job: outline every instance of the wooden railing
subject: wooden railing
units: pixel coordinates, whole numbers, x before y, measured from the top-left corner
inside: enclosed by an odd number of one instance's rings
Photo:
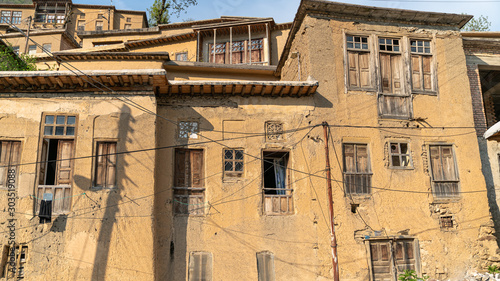
[[[346,194],[370,194],[371,192],[371,180],[372,174],[370,173],[347,173],[347,171],[344,175],[344,182],[345,190]]]
[[[263,194],[264,210],[265,214],[274,215],[293,214],[293,196],[292,198],[293,189],[269,188],[263,188]]]
[[[70,185],[59,185],[55,186],[51,185],[39,185],[37,189],[37,199],[36,214],[39,210],[40,203],[44,196],[44,194],[49,193],[53,195],[52,202],[52,214],[61,214],[69,212],[71,208],[71,198],[72,194]]]

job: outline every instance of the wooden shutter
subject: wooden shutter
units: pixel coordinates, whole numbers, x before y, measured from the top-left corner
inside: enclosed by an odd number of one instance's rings
[[[99,187],[103,186],[105,182],[105,169],[106,161],[105,156],[102,156],[105,154],[106,148],[104,143],[98,143],[97,146],[96,170],[95,177],[95,185]]]
[[[370,69],[369,65],[370,65],[369,59],[370,53],[366,52],[358,53],[359,67],[360,87],[369,87],[371,86],[370,77]]]
[[[59,140],[58,146],[56,178],[56,185],[67,184],[71,184],[72,159],[71,161],[73,149],[73,140]]]
[[[5,186],[7,177],[7,173],[9,164],[10,152],[10,142],[4,141],[2,141],[0,147],[0,186]]]
[[[196,252],[198,253],[191,253],[189,263],[189,268],[188,281],[212,281],[212,257],[211,253]]]
[[[397,275],[404,273],[405,270],[416,270],[416,262],[414,250],[414,240],[397,240],[394,242],[395,250],[395,260]]]
[[[39,185],[43,185],[45,184],[45,180],[47,164],[48,164],[47,161],[48,144],[48,140],[44,139],[42,143],[41,157],[40,160],[40,167],[38,183]]]
[[[257,257],[258,277],[258,281],[274,281],[275,279],[274,258],[273,254],[271,253],[257,253]]]
[[[422,56],[422,62],[423,82],[423,86],[424,90],[432,90],[432,73],[431,69],[432,61],[432,57],[430,56]]]
[[[453,150],[451,146],[440,146],[442,158],[443,175],[443,179],[446,180],[456,180],[457,176],[455,167],[455,163],[454,159]]]
[[[358,87],[360,86],[358,78],[358,72],[359,74],[358,67],[358,57],[359,59],[358,53],[353,52],[349,52],[348,54],[349,74],[349,85],[353,87]]]
[[[226,43],[218,43],[216,44],[215,45],[215,51],[214,48],[214,44],[209,44],[209,62],[214,62],[214,53],[212,52],[215,52],[215,63],[219,63],[223,64],[225,63],[226,51]]]
[[[356,160],[357,172],[362,173],[366,173],[370,172],[370,169],[368,161],[368,150],[367,145],[356,145]]]
[[[381,241],[379,242],[370,242],[370,250],[372,266],[373,280],[376,281],[393,281],[394,279],[393,261],[391,243],[390,241]]]
[[[412,55],[411,57],[412,71],[412,83],[413,89],[417,90],[421,90],[422,88],[421,69],[420,56],[416,55]]]
[[[190,173],[189,168],[189,151],[184,149],[176,149],[175,152],[175,166],[174,183],[175,187],[188,187],[189,180],[188,178]]]
[[[384,93],[401,93],[402,89],[401,72],[401,56],[399,55],[380,54],[380,58],[382,85],[382,89]]]
[[[191,179],[191,187],[203,187],[203,151],[201,150],[192,150],[190,151],[191,161],[191,172],[192,170]]]
[[[344,147],[344,156],[345,168],[344,166],[345,172],[352,172],[350,173],[356,172],[356,168],[354,160],[354,145],[352,144],[345,144]]]
[[[440,151],[439,146],[430,146],[430,154],[431,164],[432,176],[433,180],[441,181],[444,180],[443,167],[441,159]]]
[[[0,186],[6,186],[8,175],[8,169],[16,169],[17,171],[17,166],[11,166],[19,164],[20,154],[20,142],[16,141],[2,141],[0,144]]]
[[[116,157],[117,159],[116,150],[116,143],[107,143],[107,155],[108,153],[107,159],[106,180],[106,187],[111,188],[109,187],[114,187],[116,184]]]

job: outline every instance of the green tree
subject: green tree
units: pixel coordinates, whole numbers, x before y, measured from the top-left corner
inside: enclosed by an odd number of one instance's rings
[[[462,27],[461,31],[488,31],[490,30],[491,22],[489,21],[487,16],[480,15],[482,16],[472,18],[467,24]]]
[[[170,16],[175,14],[175,15],[179,16],[181,12],[186,10],[189,6],[197,5],[197,0],[155,0],[152,6],[148,8],[149,18],[149,26],[156,26],[160,24],[166,24],[170,23]]]
[[[35,61],[36,61],[34,57],[28,55],[22,54],[18,56],[13,51],[12,47],[0,45],[0,71],[32,71],[36,70]]]

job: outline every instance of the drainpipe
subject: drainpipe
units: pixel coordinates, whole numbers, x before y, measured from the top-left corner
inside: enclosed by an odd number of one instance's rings
[[[325,120],[322,124],[324,131],[325,147],[326,167],[327,177],[328,197],[329,209],[330,221],[331,241],[332,255],[333,277],[333,281],[339,281],[339,270],[338,265],[337,246],[335,229],[334,222],[333,200],[332,195],[331,177],[331,173],[329,157],[329,149],[328,145],[329,141],[328,136],[328,124]]]

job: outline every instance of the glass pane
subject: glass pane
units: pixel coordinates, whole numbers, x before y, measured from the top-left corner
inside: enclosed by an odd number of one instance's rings
[[[379,39],[379,42],[380,44],[384,44],[385,43],[385,39]]]
[[[45,126],[44,131],[44,135],[52,135],[53,133],[53,127],[51,126]]]
[[[391,144],[391,153],[399,153],[399,149],[398,144]]]
[[[409,156],[405,155],[407,156],[402,156],[402,166],[405,166],[406,167],[410,166],[410,160]]]
[[[61,125],[61,124],[64,125],[65,123],[65,116],[57,116],[56,119],[56,124]]]
[[[428,41],[424,41],[424,46],[429,47],[430,46],[430,42]]]
[[[354,37],[354,41],[356,42],[360,42],[361,37],[356,37],[358,36]]]
[[[233,162],[225,162],[225,171],[233,171]]]
[[[235,171],[243,171],[243,162],[235,162]]]
[[[394,51],[400,52],[399,51],[399,46],[394,46]]]
[[[395,45],[399,45],[399,40],[395,39],[393,41],[394,46]]]
[[[387,51],[393,51],[392,46],[387,46]]]
[[[392,158],[392,166],[397,167],[401,166],[401,165],[400,161],[399,156],[394,156],[390,157]]]
[[[353,46],[353,43],[348,43],[347,46],[349,48],[353,48],[354,44]]]
[[[57,126],[55,131],[55,135],[64,135],[64,127]]]
[[[404,154],[408,154],[408,144],[406,143],[401,143],[400,145],[401,149],[401,153]]]
[[[233,159],[233,151],[231,150],[225,150],[225,159]]]
[[[75,133],[75,127],[67,127],[66,130],[66,135],[71,136],[73,136]]]
[[[411,47],[411,51],[414,52],[416,52],[416,47]]]
[[[391,43],[392,45],[392,39],[386,39],[386,43],[390,45]]]
[[[76,117],[74,116],[68,116],[67,119],[67,124],[70,125],[71,125],[75,124],[76,120]]]
[[[353,36],[347,36],[347,40],[348,42],[352,42],[353,40]]]
[[[355,48],[359,49],[360,47],[360,43],[355,43]]]
[[[367,43],[367,37],[362,37],[361,40],[362,38],[362,43]]]
[[[54,122],[54,116],[52,115],[47,115],[45,118],[45,124],[53,124]]]
[[[411,41],[411,46],[416,46],[416,41]]]
[[[380,45],[380,50],[384,51],[385,49],[386,51],[386,46],[384,45]]]
[[[417,46],[423,46],[423,41],[417,41]]]
[[[240,160],[244,159],[243,158],[243,151],[241,150],[237,150],[236,149],[235,154],[236,152],[235,159]]]
[[[362,49],[368,49],[368,44],[362,44]]]

